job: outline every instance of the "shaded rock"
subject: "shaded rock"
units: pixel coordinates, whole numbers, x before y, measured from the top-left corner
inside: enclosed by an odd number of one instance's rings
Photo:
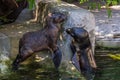
[[[21,23],[29,20],[33,18],[33,11],[27,8],[23,9],[21,13],[20,13],[18,17],[15,21],[17,23]]]
[[[18,1],[14,0],[8,0],[10,1],[6,0],[2,0],[1,2],[0,0],[0,6],[1,4],[0,9],[0,18],[1,16],[0,21],[0,25],[7,24],[14,22],[17,18],[23,9],[26,8],[28,4],[27,0]]]

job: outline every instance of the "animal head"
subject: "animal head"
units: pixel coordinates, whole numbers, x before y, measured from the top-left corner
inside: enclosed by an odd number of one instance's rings
[[[66,29],[66,31],[69,35],[73,37],[75,41],[79,42],[83,42],[85,40],[89,37],[88,34],[88,33],[85,29],[78,27],[72,27],[74,28],[70,28]]]
[[[60,23],[66,20],[67,18],[68,17],[64,14],[60,12],[52,12],[54,13],[50,13],[49,12],[48,17],[50,17],[50,18],[53,22],[54,23]]]

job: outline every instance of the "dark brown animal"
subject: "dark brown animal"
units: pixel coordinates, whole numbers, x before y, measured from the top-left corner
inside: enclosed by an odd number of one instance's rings
[[[88,32],[84,29],[82,28],[74,27],[72,28],[68,28],[66,31],[73,39],[70,46],[73,53],[73,55],[72,59],[73,63],[78,70],[82,72],[81,73],[88,79],[86,80],[90,80],[92,79],[94,74],[94,70],[96,69],[96,65],[94,57],[92,50],[91,44],[90,41]]]
[[[62,56],[62,54],[58,47],[57,46],[57,40],[58,34],[60,30],[60,29],[57,25],[57,23],[62,23],[66,18],[66,16],[64,14],[57,12],[53,13],[52,13],[48,15],[46,25],[43,29],[33,32],[29,32],[23,35],[24,36],[20,39],[19,44],[19,53],[16,58],[15,61],[14,60],[12,67],[13,65],[13,69],[17,69],[19,64],[20,63],[27,59],[29,57],[35,52],[41,51],[44,50],[50,50],[53,54],[52,58],[56,68],[58,68],[60,64]]]

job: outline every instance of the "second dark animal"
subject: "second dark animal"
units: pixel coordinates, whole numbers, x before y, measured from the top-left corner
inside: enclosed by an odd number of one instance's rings
[[[92,80],[94,75],[94,69],[96,69],[96,65],[94,57],[92,50],[91,42],[90,41],[88,32],[84,29],[82,28],[76,27],[72,27],[74,28],[69,28],[65,31],[74,39],[72,39],[71,44],[70,46],[73,53],[72,61],[75,66],[87,79],[88,80]]]
[[[58,12],[56,12],[48,14],[47,20],[46,21],[46,25],[43,29],[33,32],[29,32],[24,34],[22,38],[20,39],[19,44],[19,53],[14,61],[12,65],[14,70],[16,70],[21,62],[22,62],[32,55],[35,51],[36,52],[44,50],[50,50],[53,54],[52,58],[54,63],[55,67],[58,68],[60,64],[62,56],[62,54],[58,47],[57,46],[57,42],[58,36],[60,29],[57,25],[59,23],[61,23],[66,20],[66,15],[62,13]]]

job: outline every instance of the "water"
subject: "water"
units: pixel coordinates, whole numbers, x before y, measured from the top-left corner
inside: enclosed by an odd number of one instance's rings
[[[49,63],[47,64],[46,64],[43,62],[40,63],[35,61],[35,60],[31,62],[31,60],[28,60],[24,62],[24,63],[20,65],[19,70],[15,71],[16,72],[11,71],[11,70],[10,68],[6,74],[0,74],[0,80],[81,80],[82,76],[80,79],[80,77],[76,77],[76,75],[65,71],[64,69],[59,69],[59,71],[56,70],[53,65],[51,61],[48,59]],[[12,66],[10,65],[9,65],[10,67]],[[83,78],[82,80],[84,80]]]
[[[68,71],[66,71],[66,68],[62,67],[59,68],[59,71],[57,71],[54,67],[54,66],[50,57],[46,57],[45,59],[41,58],[41,60],[38,60],[38,56],[37,59],[35,56],[37,55],[33,55],[33,56],[20,65],[19,70],[18,70],[15,72],[11,71],[11,62],[7,62],[9,66],[9,70],[5,73],[7,74],[0,74],[0,80],[86,80],[81,76],[80,75],[80,74],[72,72],[72,73]],[[96,56],[96,60],[98,67],[98,69],[95,76],[94,80],[120,80],[119,73],[120,75],[120,60],[115,60],[109,56],[107,55],[110,54],[116,54],[116,53],[118,54],[119,52],[114,52],[114,53],[111,51],[107,51],[109,52],[97,52],[95,56]],[[46,63],[47,61],[47,65]],[[63,65],[62,63],[61,65]]]
[[[109,50],[100,50],[96,52],[96,55],[95,55],[98,68],[97,73],[96,71],[96,75],[94,79],[95,80],[120,80],[120,60],[119,59],[115,59],[109,56],[110,54],[114,55],[119,54],[120,56],[120,49],[119,48],[116,50],[111,49]],[[119,57],[118,55],[117,57]]]

